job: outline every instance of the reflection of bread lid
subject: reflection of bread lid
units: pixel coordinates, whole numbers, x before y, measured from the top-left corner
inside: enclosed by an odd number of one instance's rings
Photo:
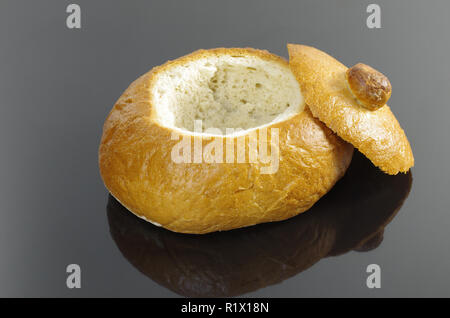
[[[317,49],[302,45],[288,44],[290,58],[289,62],[292,70],[299,82],[303,95],[313,114],[341,137],[352,144],[371,160],[375,165],[388,174],[395,174],[408,171],[414,164],[414,160],[410,145],[405,134],[387,104],[375,110],[370,110],[360,105],[368,100],[362,99],[356,90],[352,93],[349,87],[346,74],[348,68],[329,55]],[[367,67],[358,67],[359,72],[371,72],[369,79],[373,79],[376,71]],[[390,83],[387,90],[378,90],[387,96],[381,96],[379,100],[386,100],[390,95]],[[354,96],[359,96],[361,100],[357,100]]]
[[[173,231],[198,234],[247,226],[289,218],[308,209],[342,177],[351,160],[353,147],[337,136],[321,122],[313,117],[303,101],[298,83],[285,60],[266,51],[250,49],[215,49],[198,51],[155,68],[135,81],[120,97],[105,122],[99,153],[99,165],[102,178],[110,193],[133,213]],[[171,154],[180,140],[172,138],[174,133],[190,141],[189,149],[198,142],[204,151],[214,142],[226,150],[229,143],[236,149],[240,141],[236,134],[226,135],[196,134],[190,130],[196,118],[203,120],[204,125],[219,128],[239,128],[240,124],[251,125],[242,134],[245,139],[245,164],[238,157],[238,150],[231,154],[231,160],[222,156],[222,162],[174,162]],[[261,174],[261,168],[269,168],[261,161],[249,163],[249,141],[269,147],[268,152],[277,157],[272,160],[274,173]],[[279,131],[279,146],[271,135]],[[261,139],[267,132],[267,142]]]
[[[341,254],[353,249],[366,250],[376,247],[384,228],[394,216],[408,194],[411,184],[411,174],[391,176],[382,173],[359,153],[355,153],[352,163],[346,175],[333,189],[308,212],[285,221],[267,224],[225,232],[218,232],[205,235],[185,235],[171,232],[144,222],[127,212],[125,208],[111,197],[108,203],[108,217],[112,236],[124,256],[138,269],[153,280],[179,294],[187,296],[220,296],[224,297],[243,294],[284,280],[306,269],[325,256]]]

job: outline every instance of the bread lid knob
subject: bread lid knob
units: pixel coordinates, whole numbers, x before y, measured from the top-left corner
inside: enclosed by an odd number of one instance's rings
[[[391,84],[388,78],[380,72],[369,66],[362,63],[358,63],[347,70],[346,75],[348,84],[351,92],[356,98],[360,105],[370,110],[376,110],[385,105],[391,96],[392,88]]]

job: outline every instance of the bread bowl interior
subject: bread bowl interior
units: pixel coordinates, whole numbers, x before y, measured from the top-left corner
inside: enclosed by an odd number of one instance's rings
[[[282,60],[273,60],[253,55],[216,54],[204,56],[200,58],[187,60],[173,65],[158,74],[152,89],[152,103],[155,108],[156,119],[160,125],[177,130],[181,130],[185,133],[215,135],[238,135],[254,129],[266,126],[285,120],[302,111],[304,107],[304,103],[298,83],[288,65]],[[200,121],[202,130],[197,129]]]

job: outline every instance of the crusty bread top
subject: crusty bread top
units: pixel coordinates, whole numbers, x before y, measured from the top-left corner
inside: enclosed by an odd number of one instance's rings
[[[400,172],[407,172],[414,164],[414,160],[410,145],[403,130],[388,106],[385,105],[377,110],[370,110],[361,106],[349,89],[346,76],[347,67],[329,55],[315,48],[302,45],[288,44],[290,60],[290,66],[300,85],[304,98],[312,113],[342,138],[355,146],[377,166],[387,174],[396,174]]]

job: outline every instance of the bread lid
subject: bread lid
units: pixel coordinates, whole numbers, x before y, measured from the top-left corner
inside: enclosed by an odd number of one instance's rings
[[[344,65],[326,53],[312,47],[294,44],[288,44],[289,62],[291,68],[300,85],[303,96],[313,115],[323,122],[343,139],[353,145],[383,171],[389,174],[396,174],[400,172],[407,172],[414,164],[414,159],[410,145],[403,130],[386,102],[390,95],[390,83],[384,75],[364,64],[358,64],[349,69]]]

